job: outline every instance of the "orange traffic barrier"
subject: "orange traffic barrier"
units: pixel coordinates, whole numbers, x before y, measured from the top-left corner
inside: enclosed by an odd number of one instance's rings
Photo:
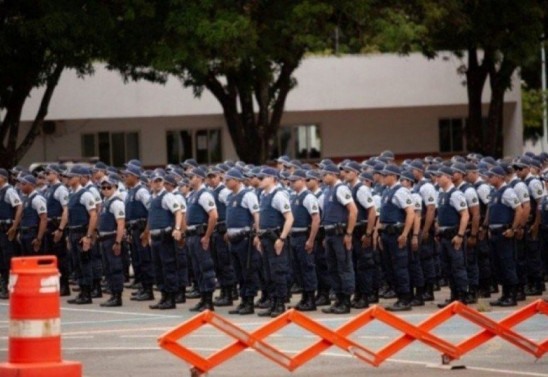
[[[446,364],[459,358],[497,336],[539,359],[548,352],[548,339],[538,344],[516,332],[511,328],[537,314],[548,315],[548,303],[542,300],[537,300],[498,322],[459,302],[455,302],[435,313],[422,323],[414,325],[378,306],[374,306],[356,316],[334,331],[302,313],[292,309],[251,332],[246,331],[228,320],[213,312],[207,311],[201,313],[159,337],[158,342],[160,346],[193,366],[191,372],[194,377],[204,374],[248,348],[252,349],[271,361],[290,371],[294,371],[332,346],[338,347],[366,363],[376,367],[401,350],[417,340],[442,354],[442,363]],[[208,324],[236,340],[232,343],[207,357],[203,357],[187,347],[181,345],[178,341],[203,326]],[[319,337],[320,340],[293,356],[288,355],[264,341],[267,337],[292,323]],[[374,352],[348,337],[374,320],[378,320],[404,334],[378,351]],[[456,314],[484,329],[470,338],[456,345],[449,343],[431,332]]]
[[[53,256],[37,257],[13,258],[11,264],[9,288],[10,292],[10,314],[8,352],[8,362],[0,365],[0,377],[80,377],[82,373],[81,363],[62,361],[61,353],[60,309],[59,286],[59,274],[57,268],[57,259]]]

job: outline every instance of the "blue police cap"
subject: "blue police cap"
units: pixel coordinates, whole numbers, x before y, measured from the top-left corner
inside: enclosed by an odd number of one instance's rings
[[[132,175],[137,177],[141,177],[142,173],[142,169],[136,165],[127,165],[126,169],[122,170],[122,174],[127,175]]]
[[[457,162],[459,163],[455,163],[450,167],[452,168],[454,172],[463,174],[463,175],[467,173],[466,164],[461,162]]]
[[[181,163],[181,166],[186,169],[187,168],[195,168],[199,166],[196,160],[194,159],[187,159]]]
[[[260,167],[255,167],[244,173],[245,176],[249,178],[257,177],[260,173],[261,169]]]
[[[36,185],[36,179],[33,175],[27,174],[25,175],[23,175],[18,178],[19,182],[34,185]]]
[[[496,162],[494,158],[490,156],[486,156],[488,157],[484,157],[479,161],[482,162],[483,162],[491,166],[491,167],[496,165]]]
[[[452,177],[454,171],[451,167],[445,166],[443,166],[438,169],[438,175],[446,175],[450,177]]]
[[[540,157],[535,156],[535,157],[531,159],[531,166],[539,169],[542,168],[542,161],[538,158]]]
[[[374,181],[373,176],[370,172],[362,172],[359,176],[360,179],[363,180],[367,181],[372,182]]]
[[[411,169],[416,169],[420,171],[424,172],[425,169],[424,164],[421,160],[417,159],[414,160],[410,162],[412,163],[409,164]]]
[[[45,171],[52,172],[59,174],[63,173],[64,169],[61,166],[61,165],[54,163],[50,164],[49,164],[45,167]]]
[[[333,164],[327,164],[322,167],[322,174],[333,174],[337,175],[341,172],[340,171],[339,167]]]
[[[92,171],[106,171],[108,167],[106,164],[100,161],[93,166]]]
[[[136,159],[132,159],[127,162],[127,163],[123,164],[127,167],[131,166],[135,166],[141,168],[142,166],[142,162],[140,160]]]
[[[279,173],[277,169],[269,167],[265,167],[263,168],[262,168],[257,176],[261,178],[268,177],[273,177],[277,179],[279,178]]]
[[[302,163],[298,160],[291,160],[288,165],[291,167],[297,168],[298,169],[302,167]]]
[[[119,177],[113,174],[108,174],[110,175],[105,176],[104,180],[101,183],[101,184],[106,183],[110,185],[116,185],[116,187],[119,183]]]
[[[381,174],[385,176],[388,175],[394,175],[399,176],[401,175],[401,171],[399,167],[397,165],[391,164],[385,165],[382,171]]]
[[[383,168],[384,170],[385,165],[384,163],[379,161],[379,162],[376,163],[373,170],[374,173],[382,174]]]
[[[171,174],[167,174],[164,178],[164,182],[169,184],[173,186],[177,186],[178,182],[176,177],[175,175],[170,173]]]
[[[478,171],[478,166],[473,162],[467,162],[465,165],[466,170],[467,172],[471,172]]]
[[[72,166],[65,172],[65,176],[72,177],[83,176],[90,175],[91,173],[90,169],[82,165],[77,164]]]
[[[321,176],[319,172],[314,170],[310,170],[306,171],[306,177],[307,179],[311,179],[320,180],[321,178]]]
[[[197,176],[204,179],[207,178],[207,172],[204,168],[200,167],[196,167],[191,170],[190,175]]]
[[[287,178],[292,181],[302,180],[306,180],[306,172],[303,170],[297,170]]]
[[[404,179],[409,181],[413,183],[415,182],[415,178],[413,174],[410,170],[404,170],[401,172],[400,179]]]
[[[464,157],[457,155],[451,157],[451,162],[454,163],[466,163],[466,159]]]
[[[506,174],[505,170],[501,167],[500,166],[497,166],[493,167],[489,170],[486,173],[487,176],[497,176],[503,178],[504,178]]]
[[[290,162],[290,160],[289,156],[285,155],[281,155],[283,156],[279,156],[275,161],[282,164],[286,164]]]
[[[531,162],[532,162],[530,158],[525,156],[523,156],[518,159],[514,161],[512,165],[517,168],[526,168],[531,166]]]
[[[225,174],[225,179],[234,179],[240,181],[244,180],[244,176],[240,170],[236,168],[230,168]]]
[[[330,159],[322,159],[317,165],[321,168],[322,168],[327,165],[334,165],[334,162]]]
[[[506,174],[512,174],[514,171],[511,164],[505,161],[503,161],[499,163],[499,166],[503,168]]]
[[[393,152],[389,150],[382,151],[379,157],[387,159],[389,161],[393,161],[395,157],[395,156]]]
[[[344,165],[343,168],[344,170],[349,171],[353,171],[359,174],[361,171],[362,166],[358,163],[354,161],[350,161]]]

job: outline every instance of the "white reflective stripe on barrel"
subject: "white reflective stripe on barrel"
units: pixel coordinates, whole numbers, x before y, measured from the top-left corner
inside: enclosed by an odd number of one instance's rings
[[[61,332],[60,318],[53,318],[55,319],[37,320],[10,320],[9,327],[9,338],[36,338],[60,336]]]
[[[14,288],[16,284],[18,279],[18,275],[14,274],[10,274],[9,278],[8,289],[11,295],[12,293],[13,295]]]
[[[41,286],[39,290],[39,293],[55,293],[60,291],[60,283],[59,276],[57,275],[54,275],[41,279]]]

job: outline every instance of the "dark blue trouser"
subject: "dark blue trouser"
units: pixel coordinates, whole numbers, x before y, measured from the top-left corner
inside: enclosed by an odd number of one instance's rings
[[[495,233],[491,233],[490,242],[491,249],[493,253],[495,263],[498,270],[500,279],[502,284],[508,286],[513,286],[519,284],[519,282],[516,270],[515,249],[515,238],[506,238],[499,232]]]
[[[395,272],[393,268],[392,258],[390,253],[384,249],[380,253],[381,268],[383,281],[390,289],[395,289],[396,281]],[[382,235],[380,238],[382,243]]]
[[[425,285],[425,280],[422,268],[420,257],[420,249],[416,251],[412,251],[410,245],[408,246],[409,254],[409,266],[410,280],[411,288],[423,288]]]
[[[190,253],[191,260],[195,278],[197,282],[200,293],[209,293],[215,291],[216,280],[213,262],[210,249],[204,250],[201,243],[201,237],[197,235],[187,237],[186,241],[188,245],[188,249]]]
[[[478,250],[477,245],[473,247],[466,247],[466,268],[467,272],[468,280],[470,287],[479,287],[479,277],[478,254]]]
[[[352,254],[353,264],[355,271],[355,282],[356,286],[355,289],[356,293],[367,295],[372,295],[378,288],[378,279],[380,278],[374,256],[373,247],[365,248],[362,245],[361,236],[353,235],[353,250]]]
[[[189,286],[189,271],[188,260],[189,262],[188,255],[188,248],[186,243],[182,246],[176,242],[175,244],[177,268],[178,286],[181,290],[184,286],[185,287]]]
[[[151,247],[149,246],[144,247],[141,242],[140,236],[143,230],[139,229],[133,229],[131,232],[131,237],[132,243],[131,247],[132,251],[132,259],[136,279],[142,284],[144,288],[151,288],[154,282],[154,274],[155,268],[152,259]]]
[[[213,234],[211,240],[212,257],[215,268],[215,273],[221,287],[225,287],[234,285],[236,281],[236,278],[228,246],[224,239],[224,235],[216,231]]]
[[[356,284],[352,259],[352,251],[345,248],[343,241],[344,236],[340,235],[326,235],[325,241],[325,245],[328,269],[332,284],[332,287],[336,294],[352,295],[355,291]]]
[[[7,287],[9,279],[9,273],[11,265],[11,259],[14,255],[14,241],[9,241],[7,236],[4,231],[0,231],[0,273],[2,281],[5,287]]]
[[[154,272],[156,284],[160,291],[166,293],[176,293],[178,290],[178,281],[176,269],[176,260],[175,245],[173,237],[169,234],[165,234],[151,237],[152,240],[151,245],[152,257],[154,268]]]
[[[407,245],[402,248],[399,247],[397,240],[399,236],[398,234],[389,234],[384,231],[381,235],[381,240],[383,244],[383,254],[390,257],[391,267],[394,273],[394,289],[398,296],[411,294],[409,267],[409,257]]]
[[[489,284],[492,278],[493,273],[491,266],[491,257],[489,241],[485,237],[482,241],[478,238],[476,246],[476,254],[478,263],[479,277],[479,281],[483,284]]]
[[[539,231],[539,237],[541,240],[541,257],[543,261],[543,267],[545,276],[548,276],[548,226],[546,225],[541,225]]]
[[[292,250],[292,255],[294,259],[294,274],[301,277],[302,287],[305,292],[315,292],[318,287],[315,262],[313,252],[309,253],[305,249],[305,244],[308,238],[307,234],[300,234],[296,235],[291,235],[290,246]]]
[[[121,253],[117,256],[114,254],[113,247],[115,241],[114,237],[99,242],[104,260],[105,274],[108,285],[112,293],[121,293],[123,290],[124,277],[123,270],[123,258]]]
[[[422,269],[424,278],[426,283],[431,284],[436,283],[437,276],[434,259],[435,249],[436,245],[435,244],[434,236],[431,231],[429,237],[425,242],[424,240],[420,243],[419,250],[419,255],[418,255]]]
[[[92,246],[91,252],[92,262],[92,268],[93,278],[94,280],[98,280],[102,279],[103,275],[103,259],[102,254],[100,248],[99,242],[97,240]]]
[[[515,239],[515,246],[516,250],[515,257],[516,271],[518,278],[519,283],[518,284],[522,286],[526,286],[528,281],[527,258],[527,254],[526,256],[527,249],[525,237],[519,240]],[[492,250],[493,254],[491,259],[494,261],[496,257],[494,253],[497,250]]]
[[[315,261],[317,279],[318,283],[318,291],[323,292],[328,292],[332,287],[330,276],[329,276],[325,249],[323,243],[324,238],[316,239],[315,245],[315,249],[313,253]]]
[[[533,239],[529,230],[527,226],[526,231],[525,239],[526,253],[527,275],[529,284],[534,284],[543,281],[543,271],[541,253],[540,237]]]
[[[264,237],[261,239],[261,243],[263,254],[263,265],[265,282],[265,286],[267,291],[271,297],[279,299],[285,299],[288,293],[288,262],[289,264],[287,245],[285,245],[280,255],[277,255],[274,249],[274,243],[275,241],[269,238]]]
[[[83,251],[80,241],[82,237],[86,235],[85,231],[69,231],[70,251],[74,261],[75,273],[80,287],[86,287],[91,288],[93,280],[93,274],[91,250]]]
[[[52,233],[56,230],[58,226],[49,225],[46,233],[44,236],[44,249],[46,254],[53,255],[57,256],[57,262],[59,271],[61,275],[60,279],[61,283],[68,283],[68,279],[70,274],[70,268],[71,266],[67,249],[66,239],[63,235],[59,242],[55,243],[53,237]]]
[[[249,243],[253,241],[246,237],[235,242],[229,242],[229,248],[232,259],[232,261],[239,286],[239,294],[241,298],[248,297],[256,297],[259,287],[259,275],[258,275],[260,256],[259,252],[252,246],[250,247]]]
[[[44,249],[44,245],[43,242],[38,252],[34,251],[32,244],[32,241],[36,238],[37,234],[37,229],[33,229],[35,230],[28,231],[20,235],[20,239],[21,255],[24,256],[43,255]]]
[[[442,267],[443,274],[449,279],[449,286],[452,292],[466,292],[468,289],[468,279],[466,269],[466,248],[465,244],[466,240],[464,238],[460,251],[455,249],[449,237],[442,237],[439,242]]]

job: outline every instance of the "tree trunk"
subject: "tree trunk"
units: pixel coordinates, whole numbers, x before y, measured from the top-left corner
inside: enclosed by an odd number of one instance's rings
[[[490,58],[484,55],[484,62],[480,65],[478,61],[477,51],[475,47],[468,49],[468,67],[466,72],[468,101],[468,115],[466,129],[466,149],[473,152],[484,153],[483,149],[484,145],[485,134],[483,124],[482,101],[482,95],[488,74],[486,66],[485,60]]]

